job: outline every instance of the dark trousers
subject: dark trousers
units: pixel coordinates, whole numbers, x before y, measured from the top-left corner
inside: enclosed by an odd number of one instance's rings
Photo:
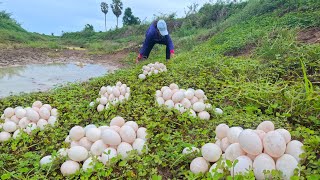
[[[150,53],[153,48],[155,44],[159,44],[166,45],[166,59],[170,59],[170,51],[169,47],[165,41],[158,41],[160,42],[156,42],[150,43],[150,44],[146,49],[145,54],[143,54],[144,58],[148,58]]]

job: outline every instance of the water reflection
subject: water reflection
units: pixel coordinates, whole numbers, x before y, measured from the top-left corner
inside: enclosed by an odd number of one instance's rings
[[[7,96],[11,94],[17,94],[22,92],[45,91],[57,85],[64,84],[68,82],[85,81],[92,77],[97,77],[103,75],[108,72],[107,68],[99,65],[89,64],[67,64],[55,63],[57,64],[34,65],[20,66],[14,67],[0,68],[0,97]]]
[[[24,66],[19,66],[17,67],[8,67],[0,68],[0,78],[5,78],[3,77],[8,76],[10,78],[14,76],[18,76],[22,73],[20,72],[23,72],[26,67]]]

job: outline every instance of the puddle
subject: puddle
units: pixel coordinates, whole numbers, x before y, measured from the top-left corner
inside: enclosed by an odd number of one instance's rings
[[[100,65],[92,64],[84,64],[80,66],[73,64],[59,64],[32,65],[21,66],[0,68],[0,98],[14,94],[12,95],[18,94],[22,92],[28,93],[29,92],[45,91],[50,89],[58,85],[62,85],[71,82],[85,81],[93,77],[101,76],[109,72],[108,68]]]

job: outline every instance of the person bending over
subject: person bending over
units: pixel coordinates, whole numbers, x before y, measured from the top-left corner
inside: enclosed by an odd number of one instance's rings
[[[142,47],[136,60],[136,64],[137,63],[141,60],[146,59],[148,58],[151,51],[155,44],[161,44],[166,45],[166,60],[168,61],[169,59],[174,57],[174,45],[170,36],[168,32],[166,23],[163,19],[158,21],[154,21],[150,26],[146,32],[146,35],[145,40]]]

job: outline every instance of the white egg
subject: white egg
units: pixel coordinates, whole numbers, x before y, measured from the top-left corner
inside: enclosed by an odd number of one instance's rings
[[[25,117],[27,112],[26,111],[25,109],[19,108],[20,109],[16,109],[15,112],[16,117],[21,119],[21,118]]]
[[[15,123],[11,121],[8,121],[4,123],[3,126],[3,130],[10,133],[11,132],[12,132],[16,131],[17,127],[16,123]]]
[[[301,158],[299,156],[304,153],[304,151],[302,147],[303,145],[300,141],[294,140],[292,141],[290,141],[287,145],[285,153],[290,155],[294,157],[297,161],[298,162],[300,162]]]
[[[145,74],[139,74],[138,78],[139,76],[139,79],[145,79],[146,78]]]
[[[79,141],[71,141],[70,146],[71,147],[80,146]]]
[[[80,126],[74,126],[70,131],[69,133],[70,137],[71,140],[76,141],[80,140],[81,138],[85,136],[85,133],[84,128],[83,128]]]
[[[159,90],[157,90],[156,93],[156,97],[162,97],[162,92]]]
[[[223,174],[223,169],[221,168],[217,168],[218,163],[215,163],[210,167],[209,172],[210,173],[212,177],[214,177],[216,173]]]
[[[204,173],[208,171],[208,169],[209,163],[205,160],[206,159],[202,157],[198,157],[193,160],[192,161],[190,165],[190,168],[191,172],[195,173],[196,174],[200,173]]]
[[[193,117],[197,117],[196,112],[194,110],[190,109],[189,112],[190,116]]]
[[[71,160],[79,162],[86,160],[88,156],[88,152],[87,149],[81,146],[73,146],[75,147],[71,147],[68,151],[68,156]]]
[[[228,139],[231,144],[234,143],[238,143],[238,141],[239,143],[238,138],[240,134],[243,130],[241,127],[232,127],[228,129],[227,135]]]
[[[174,108],[180,112],[180,113],[184,113],[186,110],[186,108],[180,103],[176,103],[174,107]]]
[[[167,107],[168,108],[170,109],[174,107],[174,102],[172,100],[168,100],[164,102],[166,103],[165,104]]]
[[[254,132],[258,135],[262,142],[263,142],[263,140],[266,134],[264,131],[260,130],[254,130]]]
[[[203,90],[199,89],[195,91],[194,94],[198,99],[200,99],[204,97],[204,93]]]
[[[52,157],[53,156],[49,155],[44,157],[40,160],[40,164],[41,166],[44,165],[52,163]]]
[[[108,98],[105,97],[101,97],[99,101],[101,103],[99,104],[106,105],[108,102]]]
[[[187,90],[185,93],[185,97],[190,100],[194,97],[194,92],[190,90]]]
[[[111,129],[117,132],[118,134],[120,130],[120,127],[115,125],[111,126],[108,128]]]
[[[214,162],[218,161],[222,153],[221,148],[215,144],[211,143],[206,143],[208,144],[203,145],[201,149],[202,155],[206,160],[210,162]]]
[[[125,125],[121,127],[119,131],[120,137],[121,135],[122,142],[126,142],[131,144],[132,143],[135,141],[136,137],[136,133],[133,128],[127,125]]]
[[[281,134],[275,131],[269,131],[265,136],[263,142],[264,150],[269,156],[277,158],[281,156],[285,153],[286,148],[286,144],[285,140]]]
[[[39,111],[40,118],[45,119],[45,120],[49,119],[50,115],[50,111],[46,108],[45,107],[41,107]]]
[[[146,133],[147,129],[143,127],[139,127],[141,128],[138,128],[137,133],[137,138],[139,138],[145,140],[146,140],[147,132]]]
[[[185,96],[184,97],[184,92],[180,91],[177,92],[172,95],[172,99],[174,103],[178,103],[183,100]]]
[[[226,137],[227,137],[228,129],[229,131],[229,126],[225,124],[219,124],[216,128],[215,130],[216,136],[217,137],[220,139],[222,139]]]
[[[68,154],[68,150],[66,148],[62,148],[58,150],[57,155],[60,157],[66,157]]]
[[[56,108],[52,108],[51,113],[50,111],[51,115],[52,116],[53,116],[57,117],[58,115],[58,110]]]
[[[210,119],[210,115],[207,111],[203,111],[199,113],[198,116],[201,120],[209,120]]]
[[[294,175],[294,171],[297,167],[298,169],[298,163],[294,157],[288,154],[283,154],[276,162],[276,169],[282,172],[282,178],[285,180],[290,180],[290,177]]]
[[[221,114],[219,115],[223,114],[223,113],[222,109],[219,108],[215,108],[215,113],[217,114]]]
[[[28,119],[29,120],[36,123],[40,118],[39,114],[34,110],[32,109],[28,109],[26,115],[26,116]]]
[[[93,168],[95,164],[95,163],[92,158],[93,157],[89,157],[83,164],[82,168],[85,172],[86,171],[89,169],[93,169]]]
[[[164,89],[163,95],[164,96],[162,96],[165,101],[170,100],[171,100],[171,98],[173,94],[172,90],[170,89],[166,89],[165,91]]]
[[[79,141],[79,145],[85,148],[89,151],[90,150],[93,143],[90,141],[89,141],[87,137],[82,137]]]
[[[11,138],[11,134],[7,132],[0,132],[0,142],[4,142],[10,139]]]
[[[279,129],[275,130],[275,131],[281,134],[284,138],[286,142],[287,145],[291,140],[291,136],[290,132],[285,129]]]
[[[105,106],[101,104],[100,103],[97,107],[97,111],[100,112],[104,110]]]
[[[228,148],[230,144],[227,137],[226,137],[222,139],[220,145],[222,151],[225,152],[227,148]]]
[[[242,156],[246,154],[245,151],[242,150],[240,144],[238,143],[234,143],[229,146],[228,147],[225,152],[225,155],[227,160],[233,161],[240,156]]]
[[[175,89],[179,89],[178,85],[174,83],[173,83],[169,85],[169,87],[171,90]]]
[[[55,126],[55,124],[57,120],[58,119],[54,116],[50,116],[48,120],[48,124],[52,125],[50,126]]]
[[[49,123],[45,120],[43,119],[41,119],[37,122],[37,126],[41,129],[39,130],[44,130],[46,125]]]
[[[264,121],[258,125],[257,130],[262,130],[267,133],[270,131],[274,131],[274,124],[270,121]]]
[[[35,101],[32,105],[32,107],[36,107],[41,108],[42,106],[42,102],[40,101]]]
[[[85,133],[86,133],[88,129],[93,128],[97,128],[96,125],[92,124],[87,125],[84,129]]]
[[[65,139],[66,144],[67,143],[70,143],[71,141],[69,134]]]
[[[123,118],[119,116],[115,117],[111,120],[110,125],[111,126],[115,126],[113,125],[121,127],[125,124],[125,122],[124,118]]]
[[[161,92],[164,93],[165,90],[170,89],[168,86],[164,86],[161,88]]]
[[[260,137],[252,130],[250,129],[246,129],[241,132],[238,138],[239,142],[239,143],[241,147],[246,153],[254,155],[258,155],[262,153],[263,147]]]
[[[196,152],[196,153],[200,152],[199,148],[195,147],[185,147],[182,152],[182,154],[192,154],[190,153]]]
[[[122,159],[124,159],[128,157],[128,153],[133,150],[132,146],[128,143],[127,142],[123,142],[119,144],[117,148],[117,152],[120,156],[121,154]]]
[[[143,148],[147,145],[145,145],[145,140],[139,138],[135,139],[135,140],[132,145],[133,149],[138,151],[138,154],[142,154],[142,152]]]
[[[238,160],[238,163],[235,164],[234,168],[231,168],[230,172],[231,176],[233,176],[239,174],[243,174],[248,173],[251,168],[252,170],[252,161],[249,157],[245,156],[239,156],[239,157],[235,159]]]
[[[101,157],[101,161],[104,165],[105,164],[111,159],[117,156],[117,150],[114,148],[108,147],[110,148],[106,148],[102,154]]]
[[[138,128],[138,124],[134,121],[128,121],[123,125],[127,125],[134,129],[134,131],[137,131],[139,127]]]
[[[5,109],[4,112],[4,116],[7,118],[11,118],[15,113],[14,109],[10,107],[9,107]]]
[[[195,102],[192,107],[195,112],[201,112],[205,110],[205,104],[201,102]]]
[[[93,143],[91,147],[90,152],[94,155],[100,156],[104,151],[107,147],[107,145],[102,141],[104,140],[97,140],[97,141]]]
[[[87,130],[85,134],[89,141],[94,142],[95,142],[100,139],[101,135],[101,130],[97,128],[91,128],[87,129]]]
[[[165,102],[163,98],[161,97],[157,97],[156,100],[157,102],[160,106],[164,104]]]
[[[110,129],[109,129],[102,131],[101,137],[104,143],[110,145],[119,145],[121,142],[121,138],[119,134],[114,130]]]
[[[22,131],[20,130],[22,129],[17,129],[13,134],[12,138],[13,137],[15,139],[21,136]]]
[[[191,102],[186,98],[184,98],[180,103],[186,108],[189,109],[187,108],[191,108]]]
[[[51,105],[47,104],[44,104],[42,107],[44,107],[48,109],[50,112],[52,109]],[[37,107],[40,109],[41,107]]]
[[[271,178],[270,174],[269,176],[266,176],[264,173],[264,171],[270,171],[275,170],[275,164],[274,160],[267,154],[263,153],[259,155],[254,159],[253,166],[254,174],[256,179],[259,180],[269,179]]]
[[[62,164],[60,170],[63,175],[64,176],[68,176],[74,174],[79,170],[80,170],[80,166],[79,163],[78,163],[74,161],[68,160]]]
[[[111,128],[108,126],[100,126],[99,129],[101,130],[101,134],[104,130]]]

